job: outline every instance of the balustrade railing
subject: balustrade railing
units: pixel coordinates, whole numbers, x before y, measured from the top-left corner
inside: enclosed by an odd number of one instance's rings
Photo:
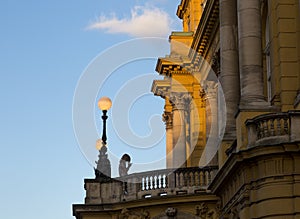
[[[209,167],[200,168],[196,167],[186,168],[181,168],[174,171],[175,179],[175,187],[177,187],[196,186],[204,187],[208,186],[215,175],[218,168],[217,166],[211,166]]]
[[[89,204],[118,203],[122,201],[131,201],[146,198],[169,195],[172,196],[176,195],[193,194],[207,192],[207,188],[218,171],[218,166],[210,166],[201,168],[196,167],[173,169],[165,169],[131,174],[123,177],[114,178],[105,182],[101,182],[96,179],[85,179],[85,185],[86,193],[85,202]]]
[[[146,172],[132,174],[122,177],[115,178],[124,182],[124,190],[129,194],[133,193],[157,191],[165,191],[169,189],[178,189],[190,187],[199,187],[205,190],[212,180],[218,170],[218,166],[211,166],[202,168],[196,167],[185,168],[173,169],[168,169],[158,170]]]
[[[275,144],[299,140],[300,130],[300,111],[290,111],[283,113],[272,113],[258,116],[252,119],[248,119],[245,124],[246,124],[248,132],[248,146]]]

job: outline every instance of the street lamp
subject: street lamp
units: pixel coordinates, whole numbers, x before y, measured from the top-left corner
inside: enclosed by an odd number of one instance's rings
[[[107,138],[106,133],[106,121],[108,117],[107,115],[107,111],[111,108],[112,104],[111,100],[107,97],[103,97],[99,99],[98,104],[99,109],[102,110],[103,116],[102,114],[103,126],[102,141],[103,145],[106,145]]]
[[[97,142],[97,148],[99,151],[99,158],[97,162],[96,160],[97,167],[95,170],[96,179],[97,179],[101,182],[106,182],[110,180],[111,180],[111,167],[109,159],[108,160],[107,150],[106,143],[107,145],[106,126],[106,121],[108,117],[107,115],[107,111],[111,108],[112,104],[112,101],[107,97],[103,97],[99,99],[98,104],[99,109],[102,110],[102,118],[103,122],[102,143],[102,148]]]

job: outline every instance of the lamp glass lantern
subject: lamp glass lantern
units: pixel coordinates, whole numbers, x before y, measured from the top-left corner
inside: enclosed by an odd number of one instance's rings
[[[99,109],[103,111],[106,111],[110,109],[112,105],[112,100],[111,102],[110,98],[106,97],[103,97],[99,99],[98,104]]]
[[[110,98],[106,97],[103,97],[99,99],[98,104],[99,109],[102,110],[103,116],[102,114],[103,125],[102,142],[103,146],[106,146],[106,142],[107,138],[106,133],[106,121],[108,117],[107,115],[107,111],[111,108],[112,104],[112,100],[111,102]]]

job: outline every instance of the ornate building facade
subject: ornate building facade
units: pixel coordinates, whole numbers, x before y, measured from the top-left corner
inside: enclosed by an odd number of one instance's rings
[[[171,53],[165,57],[158,58],[156,70],[165,79],[153,81],[152,92],[165,100],[163,119],[166,125],[166,141],[167,169],[127,175],[125,177],[102,181],[98,179],[85,179],[86,203],[73,205],[73,213],[76,219],[117,218],[179,218],[243,218],[300,218],[300,17],[300,0],[181,0],[177,13],[183,24],[183,30],[179,32],[172,32],[170,36]]]

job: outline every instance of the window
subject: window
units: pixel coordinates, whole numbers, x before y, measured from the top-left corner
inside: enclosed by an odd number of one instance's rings
[[[267,91],[268,101],[271,102],[272,98],[272,82],[271,65],[270,48],[270,33],[269,20],[269,16],[266,16],[265,22],[265,49],[264,49],[266,60],[265,59],[266,63],[267,83]]]

